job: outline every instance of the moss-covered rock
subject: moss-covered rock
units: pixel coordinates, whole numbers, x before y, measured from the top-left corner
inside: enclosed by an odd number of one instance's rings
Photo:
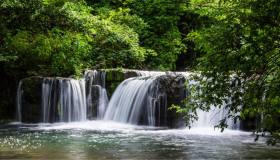
[[[109,97],[111,97],[114,91],[120,83],[126,79],[133,77],[136,77],[140,75],[135,70],[131,70],[118,68],[116,69],[105,69],[101,71],[105,71],[106,75],[106,89]]]

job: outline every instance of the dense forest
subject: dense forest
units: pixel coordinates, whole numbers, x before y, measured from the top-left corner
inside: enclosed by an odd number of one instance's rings
[[[212,104],[219,106],[230,97],[230,102],[227,106],[231,111],[228,117],[234,119],[252,117],[262,118],[256,130],[271,132],[274,137],[271,142],[275,143],[280,136],[280,0],[274,0],[170,0],[18,0],[1,0],[0,5],[0,89],[0,119],[11,119],[14,115],[15,94],[17,85],[20,79],[30,76],[72,76],[79,77],[86,68],[125,68],[149,70],[188,70],[199,73],[192,78],[200,79],[200,88],[189,86],[191,90],[200,90],[199,94],[189,94],[185,108],[173,107],[179,112],[185,113],[187,121],[196,117],[196,113],[190,112],[200,108],[207,111]],[[220,127],[226,127],[226,119],[221,121]],[[237,117],[235,113],[240,113]]]

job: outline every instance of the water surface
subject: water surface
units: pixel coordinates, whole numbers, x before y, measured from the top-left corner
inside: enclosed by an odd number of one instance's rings
[[[37,124],[31,125],[17,124],[2,126],[0,128],[0,159],[93,159],[279,159],[280,155],[280,150],[279,146],[267,146],[263,137],[255,143],[254,137],[251,133],[231,130],[226,130],[222,133],[212,128],[205,128],[179,129],[173,130],[162,128],[156,128],[140,126],[126,125],[117,123],[100,121],[90,121],[86,122],[45,124]]]

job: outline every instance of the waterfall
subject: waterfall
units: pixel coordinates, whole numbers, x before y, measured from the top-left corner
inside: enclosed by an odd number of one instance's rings
[[[107,92],[105,86],[106,76],[106,72],[103,71],[89,70],[85,72],[85,77],[87,85],[87,89],[86,94],[87,94],[86,98],[87,100],[88,116],[86,116],[90,119],[97,117],[97,119],[103,119],[107,106],[109,100],[108,99]]]
[[[129,78],[120,83],[111,97],[109,102],[105,86],[106,78],[105,71],[90,70],[85,72],[84,79],[78,80],[67,78],[37,78],[36,83],[40,88],[41,93],[35,93],[36,97],[41,97],[41,101],[39,100],[41,107],[33,113],[39,116],[37,119],[33,118],[31,122],[36,122],[40,121],[46,123],[61,122],[84,121],[88,119],[101,119],[127,123],[154,126],[176,126],[176,121],[174,117],[178,116],[168,111],[167,107],[173,104],[181,104],[181,101],[186,97],[185,89],[183,84],[190,73],[186,72],[168,72],[146,71],[135,71],[139,77]],[[219,121],[227,117],[228,111],[225,103],[224,107],[219,108],[212,106],[208,113],[198,109],[198,120],[191,125],[194,127],[211,127],[219,124]],[[23,96],[24,91],[23,88],[24,80],[19,82],[17,93],[17,121],[24,121],[29,113],[34,111],[35,107],[38,102],[37,98],[36,104],[30,110],[29,103],[28,94]],[[239,121],[236,125],[232,119],[227,119],[228,128],[239,129]],[[192,85],[200,85],[196,81],[191,81]]]
[[[105,88],[100,87],[99,92],[99,96],[100,94],[99,98],[97,117],[99,119],[103,119],[103,118],[105,114],[109,99],[108,101],[108,99],[107,92]]]
[[[22,120],[21,110],[22,102],[22,96],[23,92],[22,87],[22,81],[20,81],[18,85],[17,92],[16,103],[17,101],[16,106],[17,106],[16,111],[16,120],[19,122],[23,121]]]
[[[83,79],[77,80],[70,78],[61,78],[57,77],[51,78],[34,77],[25,79],[19,82],[17,91],[16,104],[16,117],[17,121],[24,122],[41,122],[45,123],[62,122],[83,121],[89,119],[103,119],[106,109],[108,103],[108,99],[107,94],[105,87],[105,72],[99,71],[88,71]],[[24,90],[22,86],[26,83],[26,91],[29,93],[23,96]],[[30,117],[29,114],[33,114]],[[31,84],[34,83],[34,86]]]
[[[183,87],[180,85],[184,76],[190,73],[176,72],[167,72],[151,71],[147,71],[129,70],[137,73],[138,77],[135,77],[124,80],[116,89],[113,94],[109,102],[104,118],[104,120],[108,120],[139,125],[158,126],[177,126],[179,123],[175,119],[174,114],[170,114],[171,111],[168,112],[168,98],[177,104],[181,103],[182,97],[185,97],[183,92],[181,92]],[[175,102],[172,96],[176,97],[178,101]],[[172,93],[174,95],[167,95]]]
[[[51,102],[53,102],[52,97],[51,99],[52,95],[52,91],[51,91],[53,88],[54,79],[43,79],[42,88],[42,94],[41,92],[42,98],[42,105],[41,103],[42,109],[42,115],[43,119],[42,121],[46,123],[49,122],[50,112],[51,104],[52,106]]]
[[[42,122],[46,123],[59,121],[60,122],[82,121],[86,121],[86,107],[85,84],[85,80],[66,79],[62,79],[44,78],[42,85],[42,118]]]
[[[228,115],[228,109],[224,107],[227,105],[224,105],[220,108],[218,108],[214,106],[211,106],[209,111],[208,112],[200,110],[197,111],[198,119],[198,120],[191,125],[194,127],[213,127],[219,124],[219,123],[222,119],[226,118],[226,124],[229,126],[226,128],[235,129],[239,129],[240,127],[240,123],[238,120],[235,124],[233,119],[227,117]]]
[[[156,116],[162,112],[163,109],[166,114],[166,108],[167,104],[166,101],[167,95],[163,92],[159,92],[158,88],[158,84],[155,77],[138,77],[134,78],[130,78],[122,82],[117,88],[113,94],[108,105],[108,108],[105,114],[104,119],[126,123],[135,124],[139,124],[139,123],[151,126],[155,126],[160,124],[160,116]]]
[[[220,121],[225,119],[226,125],[227,123],[227,128],[232,129],[240,129],[240,122],[238,119],[235,123],[233,119],[228,117],[229,112],[229,108],[225,107],[230,103],[231,103],[229,96],[227,99],[228,101],[227,103],[223,102],[223,104],[219,107],[212,105],[211,105],[209,110],[208,111],[204,111],[200,109],[197,109],[197,115],[198,119],[190,125],[193,127],[214,127],[218,125],[219,125]],[[189,80],[189,81],[188,85],[197,87],[198,89],[200,85],[200,82],[193,80]],[[195,91],[198,92],[200,91]]]

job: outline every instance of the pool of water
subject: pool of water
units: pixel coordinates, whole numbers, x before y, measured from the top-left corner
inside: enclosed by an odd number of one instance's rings
[[[89,122],[71,123],[41,124],[28,125],[24,124],[13,124],[0,126],[0,159],[93,159],[280,159],[280,146],[267,146],[263,137],[257,142],[254,141],[255,136],[250,133],[238,131],[226,130],[222,133],[212,128],[173,129],[157,128],[127,125],[117,123],[100,121],[87,121]]]

